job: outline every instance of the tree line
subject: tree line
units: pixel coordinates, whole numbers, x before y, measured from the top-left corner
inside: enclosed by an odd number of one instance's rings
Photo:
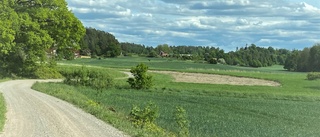
[[[147,47],[143,45],[131,43],[120,43],[122,51],[125,55],[130,55],[134,54],[142,56],[155,57],[160,56],[160,52],[164,52],[169,55],[165,57],[168,57],[186,60],[205,61],[209,63],[214,64],[220,63],[223,64],[243,66],[250,67],[263,67],[270,66],[278,64],[283,66],[287,57],[291,51],[284,49],[275,49],[271,47],[265,48],[256,46],[255,44],[247,45],[244,47],[239,48],[235,51],[231,51],[227,53],[222,49],[214,47],[206,46],[170,46],[166,44],[159,45],[156,47]]]
[[[107,32],[99,30],[97,30],[93,28],[86,28],[86,32],[84,36],[81,40],[80,42],[81,48],[80,53],[83,55],[97,57],[95,56],[110,57],[115,57],[120,55],[121,53],[121,49],[120,44],[116,38],[111,34]]]
[[[300,51],[298,50],[294,50],[290,53],[286,59],[284,66],[284,68],[291,71],[308,72],[320,72],[320,44],[316,44],[310,48],[304,48],[304,49]]]

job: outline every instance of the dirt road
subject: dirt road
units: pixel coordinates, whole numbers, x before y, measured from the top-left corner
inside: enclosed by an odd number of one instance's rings
[[[125,136],[123,133],[111,126],[97,119],[93,116],[83,111],[64,101],[30,89],[35,80],[17,80],[0,83],[0,90],[3,94],[5,98],[7,106],[7,112],[6,116],[7,118],[3,133],[0,134],[1,137],[118,137]]]

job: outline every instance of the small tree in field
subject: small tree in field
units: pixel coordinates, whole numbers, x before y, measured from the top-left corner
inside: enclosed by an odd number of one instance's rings
[[[132,73],[134,77],[133,78],[129,78],[127,81],[131,86],[132,88],[137,89],[148,89],[153,85],[152,82],[152,76],[151,76],[147,74],[148,66],[144,65],[146,64],[141,63],[135,67],[131,68],[130,72]]]

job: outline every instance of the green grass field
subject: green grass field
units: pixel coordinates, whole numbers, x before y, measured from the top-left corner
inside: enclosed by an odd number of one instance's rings
[[[111,107],[116,110],[116,114],[104,114],[101,119],[113,124],[118,128],[132,135],[138,135],[136,131],[124,122],[133,104],[140,105],[145,104],[150,101],[154,102],[159,108],[160,116],[155,123],[170,132],[178,132],[174,120],[173,113],[176,106],[182,106],[187,112],[190,123],[190,136],[263,136],[315,136],[319,135],[320,119],[320,81],[310,81],[306,80],[306,73],[296,73],[284,71],[281,66],[276,66],[264,68],[247,68],[234,66],[220,65],[215,65],[185,61],[170,60],[161,58],[148,60],[147,58],[124,58],[104,59],[82,59],[71,61],[63,61],[58,63],[70,66],[72,64],[92,66],[98,66],[102,68],[111,68],[113,75],[116,79],[117,87],[104,91],[99,94],[95,91],[89,88],[79,87],[73,87],[59,83],[36,84],[34,88],[70,101],[77,104],[82,101],[86,104],[87,100],[96,100],[99,104],[105,108]],[[163,74],[152,73],[155,81],[155,86],[149,90],[133,90],[128,88],[129,86],[120,71],[131,68],[141,62],[148,64],[152,70],[170,70],[188,72],[229,75],[243,77],[250,77],[277,81],[281,83],[281,87],[255,86],[240,86],[209,84],[201,84],[174,82],[171,76]],[[80,103],[79,107],[87,106]],[[106,112],[98,111],[101,114]],[[90,112],[90,108],[86,110]]]

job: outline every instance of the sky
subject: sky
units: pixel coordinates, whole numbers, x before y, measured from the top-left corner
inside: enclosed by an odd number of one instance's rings
[[[320,43],[320,0],[67,0],[69,9],[76,15],[86,27],[91,27],[111,33],[117,38],[119,42],[126,42],[146,45],[147,46],[156,46],[162,44],[174,45],[203,46],[209,46],[218,47],[227,51],[232,51],[239,47],[243,47],[247,44],[253,44],[263,47],[268,47],[292,49],[301,49],[312,46],[316,43]]]

